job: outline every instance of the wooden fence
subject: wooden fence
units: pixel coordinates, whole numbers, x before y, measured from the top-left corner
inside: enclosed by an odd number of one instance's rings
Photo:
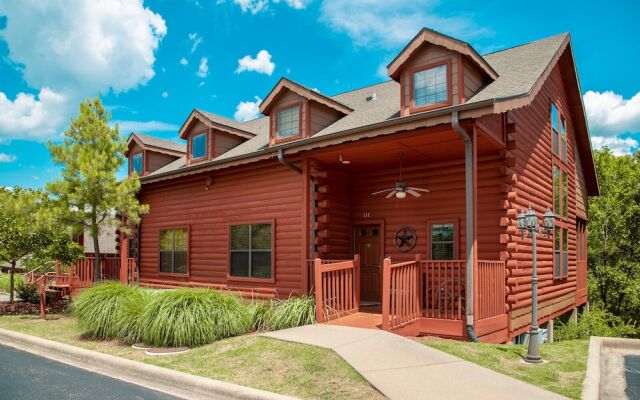
[[[382,303],[382,328],[386,330],[398,328],[416,320],[421,317],[421,286],[422,264],[418,255],[417,260],[393,264],[389,258],[385,258],[383,262],[383,280]]]
[[[314,279],[314,288],[316,304],[316,321],[320,323],[356,312],[359,310],[360,289],[360,263],[359,256],[355,255],[354,260],[324,263],[319,259],[315,259],[313,267]]]
[[[505,270],[505,261],[492,261],[478,260],[478,266],[477,287],[479,288],[477,310],[477,319],[482,319],[494,317],[505,313],[505,287],[506,283]]]

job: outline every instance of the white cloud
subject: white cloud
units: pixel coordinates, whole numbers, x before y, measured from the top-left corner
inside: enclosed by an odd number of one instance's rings
[[[111,122],[111,126],[118,124],[121,133],[138,132],[159,132],[176,131],[180,128],[177,125],[159,121],[151,120],[153,121],[138,121],[120,120],[116,120]]]
[[[311,0],[284,0],[282,1],[288,5],[288,6],[293,8],[296,9],[302,9],[307,8],[305,7],[313,1]],[[274,3],[280,3],[281,0],[273,0]]]
[[[205,85],[205,82],[203,81],[199,83],[198,86],[199,87],[201,87]]]
[[[162,92],[161,97],[163,98],[167,98],[169,95],[167,91],[163,91],[165,92]]]
[[[638,142],[634,139],[629,137],[625,138],[616,137],[612,137],[592,136],[591,140],[593,147],[599,149],[604,147],[608,147],[614,155],[624,155],[632,153],[638,149]]]
[[[204,78],[208,75],[208,62],[207,57],[202,57],[200,61],[199,67],[198,69],[197,76]]]
[[[262,101],[258,96],[255,96],[255,101],[251,101],[241,102],[237,105],[236,110],[234,114],[234,118],[238,121],[243,122],[251,120],[257,118],[259,115],[259,107]]]
[[[245,12],[250,11],[253,15],[265,9],[268,3],[268,0],[234,0],[233,2],[241,7],[242,11]]]
[[[72,109],[67,95],[57,92],[45,87],[36,95],[25,93],[19,93],[14,100],[10,100],[4,93],[0,91],[0,140],[24,139],[45,140],[61,132],[61,127],[65,122]]]
[[[275,68],[275,63],[272,62],[270,53],[266,50],[260,50],[255,58],[253,58],[249,55],[245,56],[238,60],[238,67],[235,72],[240,73],[244,71],[253,71],[269,75],[273,75],[272,74]]]
[[[197,32],[193,33],[189,33],[189,35],[188,36],[192,43],[191,53],[194,53],[199,45],[202,43],[203,39]]]
[[[635,94],[631,99],[624,99],[622,96],[611,91],[600,92],[588,91],[584,95],[584,102],[591,131],[596,134],[605,136],[616,135],[629,132],[634,133],[640,132],[640,92]]]
[[[188,60],[184,57],[182,57],[179,62],[180,64],[184,66],[188,65]]]
[[[377,47],[393,49],[406,44],[423,26],[463,39],[468,39],[487,35],[488,31],[475,25],[469,18],[455,16],[447,17],[439,15],[435,10],[440,1],[434,0],[362,0],[358,1],[324,0],[321,6],[321,20],[327,23],[330,28],[337,31],[346,33],[358,46]]]
[[[17,157],[15,155],[11,154],[4,153],[0,153],[0,163],[11,163],[15,161],[16,161]]]

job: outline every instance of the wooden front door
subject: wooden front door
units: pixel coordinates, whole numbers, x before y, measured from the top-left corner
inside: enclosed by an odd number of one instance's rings
[[[381,299],[382,264],[381,255],[381,230],[379,225],[364,225],[362,226],[356,226],[354,230],[354,253],[360,255],[361,279],[361,300],[366,301],[374,301],[379,302]]]

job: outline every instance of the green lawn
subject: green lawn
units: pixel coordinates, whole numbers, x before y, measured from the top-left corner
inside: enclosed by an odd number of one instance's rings
[[[579,399],[582,391],[582,384],[585,376],[588,354],[588,340],[581,340],[546,343],[540,347],[543,358],[550,363],[539,365],[529,365],[521,363],[522,358],[527,352],[527,347],[523,345],[497,345],[456,341],[430,338],[417,339],[426,345],[515,378],[563,395],[575,399]]]
[[[384,397],[376,391],[354,370],[333,351],[312,346],[290,343],[258,336],[254,334],[231,338],[193,349],[189,352],[182,355],[163,357],[148,357],[141,351],[114,341],[93,341],[81,339],[81,333],[72,318],[67,316],[52,316],[46,321],[41,321],[32,316],[0,316],[0,328],[8,329],[93,350],[192,374],[298,397],[312,399],[380,399]]]

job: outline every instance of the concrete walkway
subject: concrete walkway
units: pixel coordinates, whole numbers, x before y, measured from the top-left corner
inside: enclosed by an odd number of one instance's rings
[[[378,390],[390,399],[472,399],[477,400],[516,399],[564,399],[564,397],[469,362],[423,345],[409,339],[384,331],[323,324],[311,325],[262,334],[263,336],[287,341],[319,346],[333,350],[338,354],[366,379]]]

